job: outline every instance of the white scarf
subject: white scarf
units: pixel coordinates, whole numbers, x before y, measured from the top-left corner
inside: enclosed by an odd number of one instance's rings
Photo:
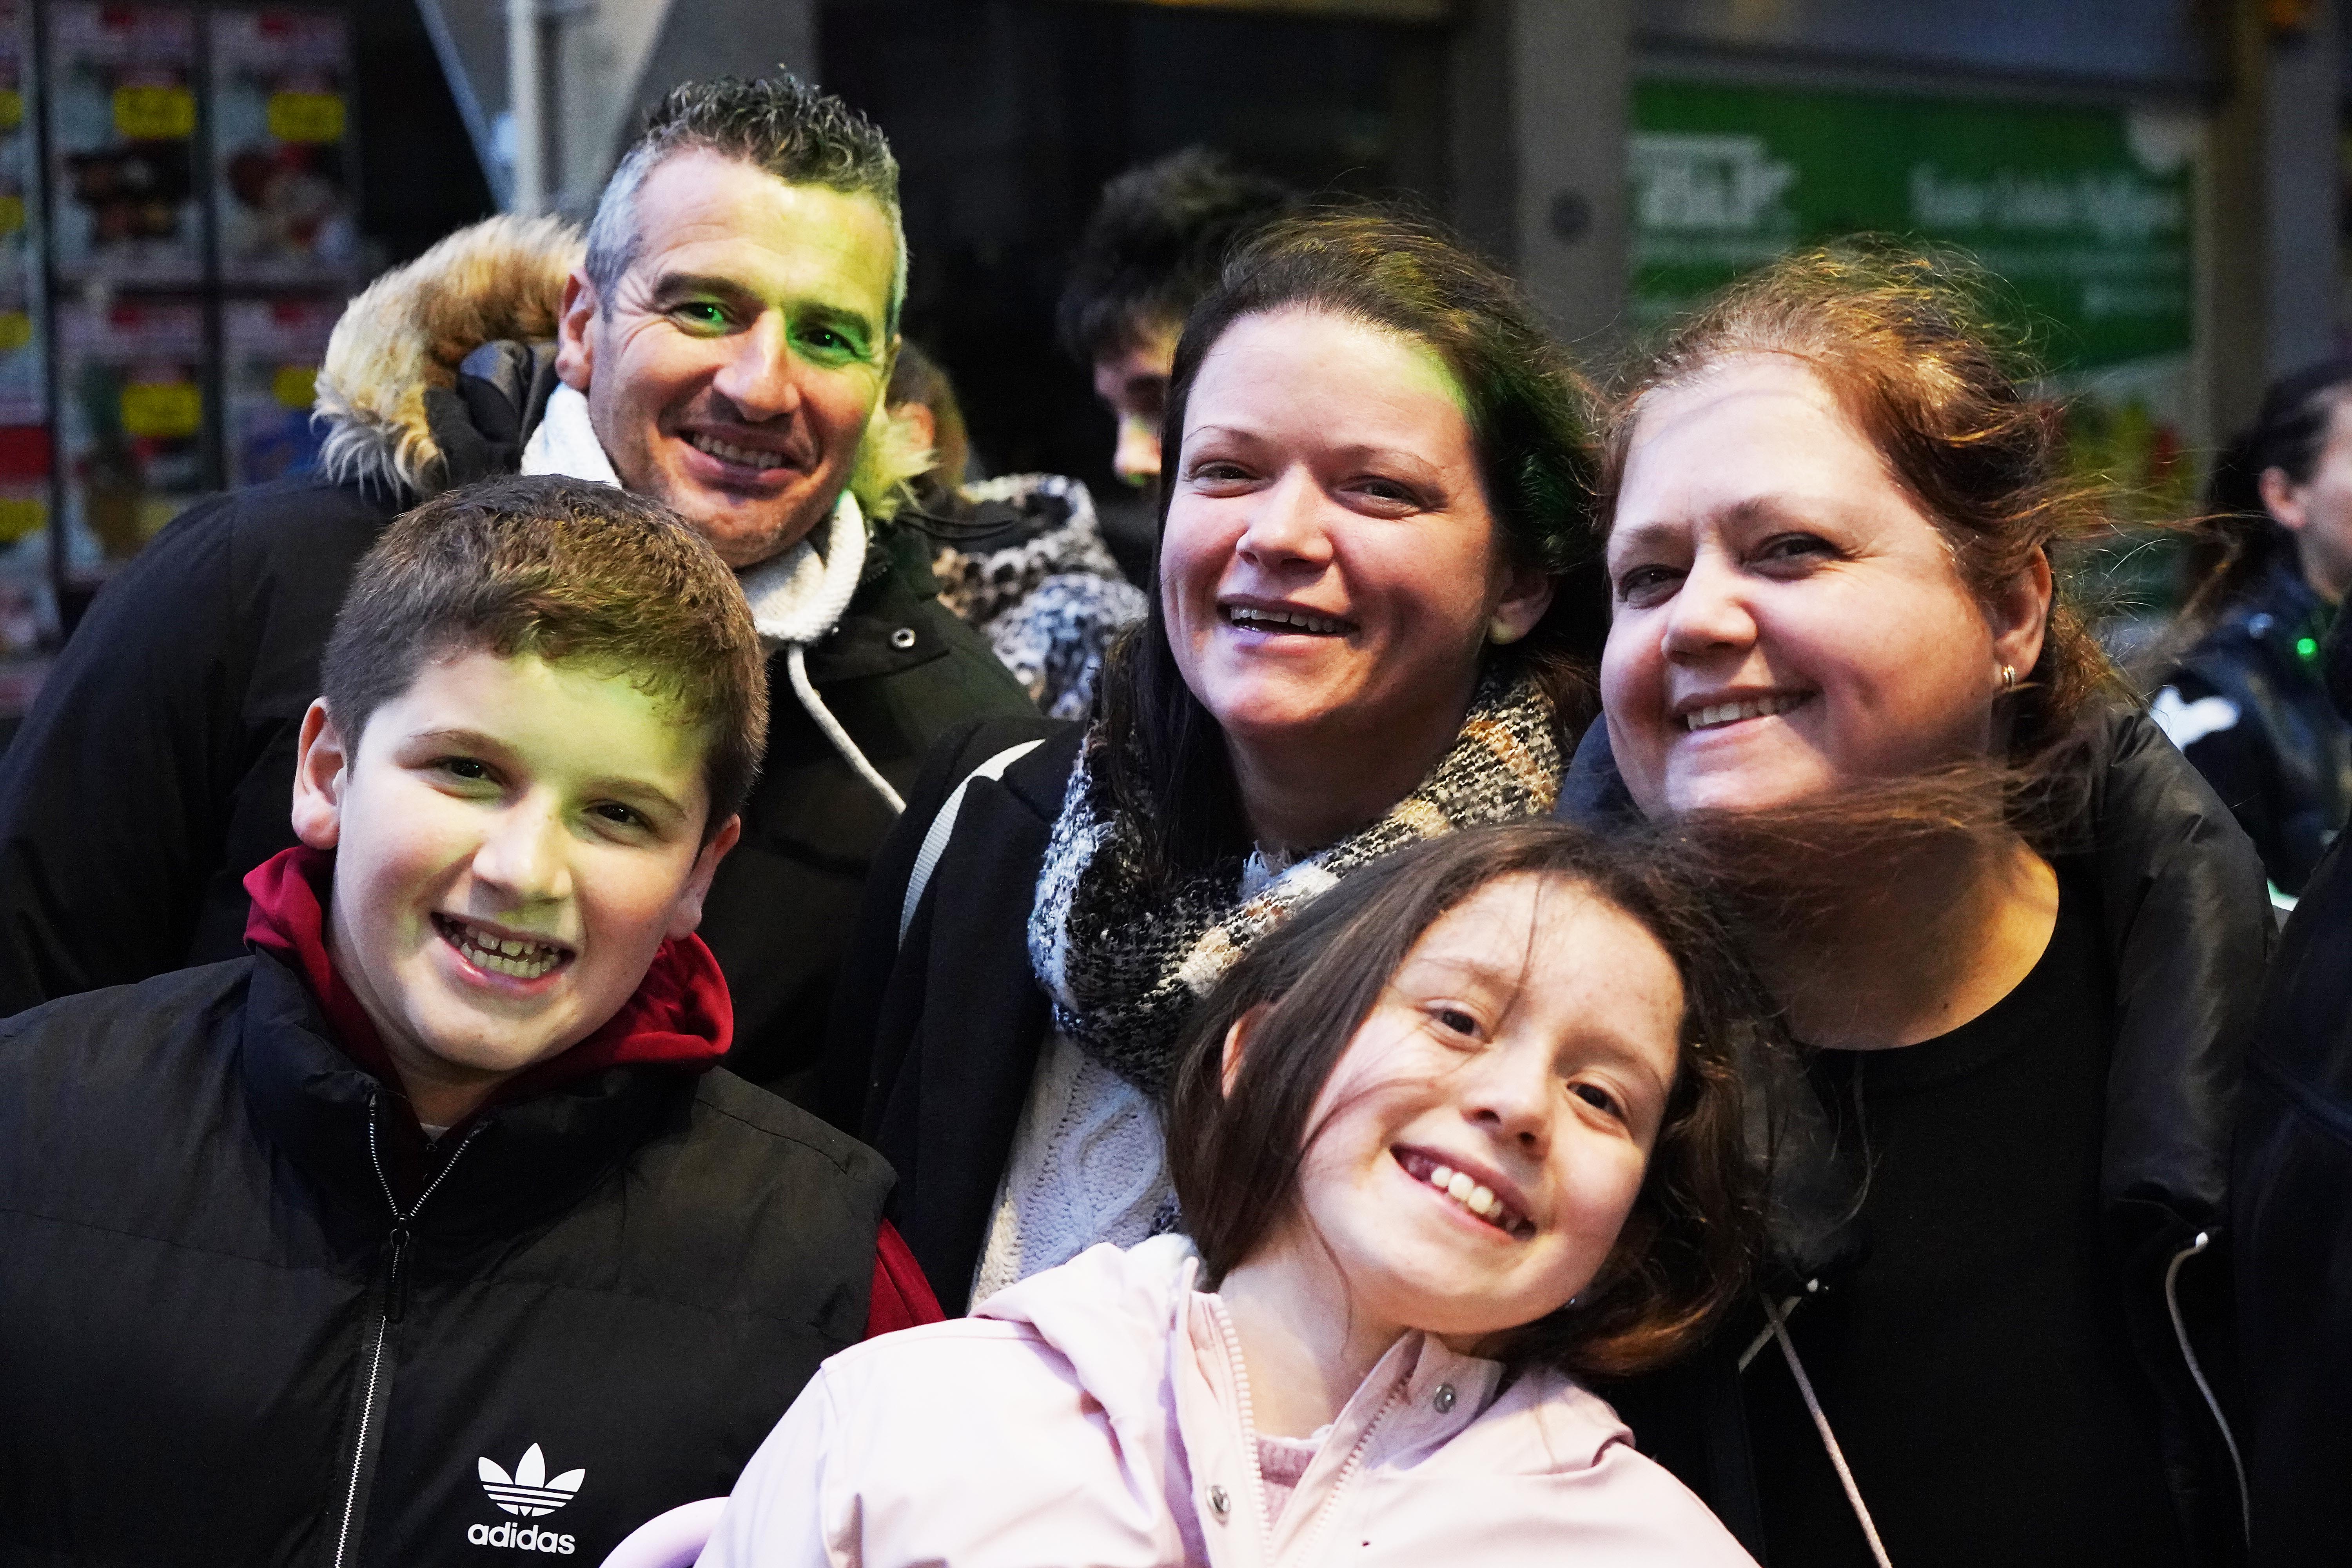
[[[897,812],[904,804],[819,698],[804,671],[804,649],[834,631],[860,583],[868,543],[863,511],[845,488],[830,511],[823,549],[805,537],[782,554],[737,574],[763,640],[786,649],[788,671],[797,699],[841,754]],[[625,489],[592,426],[586,396],[567,384],[559,384],[551,395],[541,420],[525,446],[520,470],[525,475],[555,474]]]

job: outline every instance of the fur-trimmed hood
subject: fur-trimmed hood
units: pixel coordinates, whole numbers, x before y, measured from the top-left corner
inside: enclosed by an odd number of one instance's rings
[[[449,467],[427,395],[453,394],[438,411],[442,418],[463,416],[464,404],[454,397],[464,360],[484,345],[507,340],[527,345],[553,340],[567,278],[582,263],[585,247],[579,228],[562,217],[501,215],[456,230],[413,261],[386,272],[352,300],[334,328],[318,379],[313,417],[325,430],[319,467],[331,481],[386,488],[422,500],[450,486]],[[905,481],[927,468],[930,456],[912,428],[877,406],[849,485],[866,518],[887,519],[901,502]]]
[[[427,419],[426,393],[455,389],[460,363],[481,344],[499,340],[537,341],[553,338],[566,278],[584,255],[580,231],[562,218],[500,216],[457,230],[411,262],[385,273],[352,300],[333,330],[317,384],[314,419],[326,426],[320,468],[333,480],[397,488],[421,499],[437,493],[446,483],[446,458]]]

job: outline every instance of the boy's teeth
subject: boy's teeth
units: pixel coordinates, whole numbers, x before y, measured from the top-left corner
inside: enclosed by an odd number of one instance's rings
[[[1686,728],[1694,731],[1744,720],[1778,714],[1797,706],[1803,699],[1798,696],[1778,694],[1762,698],[1706,706],[1686,715]]]
[[[563,960],[565,951],[556,946],[518,939],[498,938],[453,921],[454,940],[463,953],[480,969],[518,978],[534,979],[547,973]]]

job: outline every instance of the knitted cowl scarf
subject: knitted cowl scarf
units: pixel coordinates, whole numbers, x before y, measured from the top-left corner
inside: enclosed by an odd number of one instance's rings
[[[1193,1005],[1253,942],[1348,875],[1398,849],[1464,827],[1545,816],[1555,803],[1561,770],[1553,705],[1531,678],[1490,670],[1480,682],[1454,744],[1413,790],[1379,820],[1297,862],[1244,898],[1242,858],[1147,885],[1136,824],[1116,811],[1088,766],[1094,736],[1080,755],[1045,852],[1027,934],[1034,973],[1051,1000],[1055,1026],[1088,1056],[1156,1099],[1167,1086],[1182,1026]]]

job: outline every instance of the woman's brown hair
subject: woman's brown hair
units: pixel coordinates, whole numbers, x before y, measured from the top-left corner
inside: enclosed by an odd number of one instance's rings
[[[1533,670],[1554,704],[1566,746],[1592,717],[1597,661],[1607,622],[1594,527],[1593,401],[1589,388],[1510,279],[1433,226],[1400,212],[1360,207],[1287,217],[1258,235],[1227,262],[1219,284],[1192,310],[1174,354],[1161,436],[1168,474],[1160,488],[1159,521],[1163,531],[1180,465],[1189,395],[1208,355],[1229,327],[1244,319],[1296,309],[1325,312],[1388,331],[1435,354],[1454,381],[1472,435],[1486,500],[1509,556],[1555,577],[1554,601],[1528,636],[1488,658]],[[1250,847],[1219,726],[1184,684],[1170,647],[1163,606],[1155,594],[1146,620],[1120,639],[1106,660],[1097,708],[1103,729],[1096,763],[1119,809],[1143,826],[1143,850],[1154,875],[1200,868]]]
[[[1738,281],[1671,331],[1616,400],[1603,442],[1601,517],[1612,518],[1635,426],[1650,393],[1695,381],[1726,360],[1765,353],[1794,359],[1811,370],[1938,528],[1970,593],[1986,601],[2041,556],[2109,530],[2105,491],[2066,479],[2056,407],[2030,395],[2036,370],[2014,333],[1998,325],[1990,279],[1976,266],[1948,253],[1858,239],[1791,254]],[[2038,663],[2001,701],[2011,763],[2025,764],[2071,736],[2089,700],[2122,685],[2061,578]]]
[[[1677,1075],[1635,1205],[1599,1274],[1572,1302],[1507,1336],[1503,1360],[1553,1365],[1580,1375],[1623,1374],[1657,1364],[1689,1346],[1744,1287],[1759,1241],[1762,1210],[1758,1171],[1742,1144],[1748,1082],[1758,1053],[1772,1050],[1768,1003],[1706,900],[1655,841],[1640,833],[1605,838],[1554,820],[1466,830],[1407,849],[1349,879],[1252,948],[1207,995],[1191,1021],[1171,1091],[1167,1141],[1173,1181],[1185,1220],[1212,1282],[1253,1255],[1296,1209],[1302,1163],[1319,1130],[1308,1122],[1325,1083],[1406,955],[1440,918],[1498,879],[1528,875],[1581,890],[1621,910],[1656,939],[1675,964],[1685,992]],[[1233,1083],[1226,1085],[1223,1047],[1229,1029],[1250,1018]]]

